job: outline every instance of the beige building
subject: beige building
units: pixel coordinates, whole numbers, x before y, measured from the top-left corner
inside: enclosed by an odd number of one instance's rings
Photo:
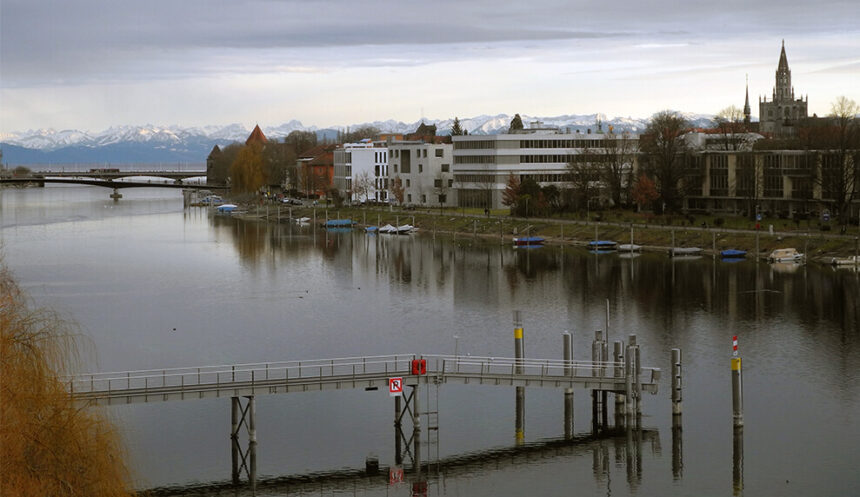
[[[403,201],[404,205],[421,206],[455,206],[457,195],[454,185],[453,163],[453,145],[449,143],[428,143],[421,140],[412,141],[389,141],[388,146],[388,184],[390,201],[396,202],[393,187],[398,179],[403,190]]]

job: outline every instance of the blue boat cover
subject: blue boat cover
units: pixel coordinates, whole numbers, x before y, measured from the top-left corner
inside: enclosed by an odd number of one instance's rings
[[[351,227],[354,222],[350,219],[334,219],[326,222],[325,227]]]

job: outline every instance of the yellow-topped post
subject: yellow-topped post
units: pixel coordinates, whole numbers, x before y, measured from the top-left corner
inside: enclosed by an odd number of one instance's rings
[[[522,361],[524,357],[523,326],[521,317],[521,313],[518,309],[513,312],[514,339],[516,366],[516,374],[522,374],[523,372]]]
[[[733,336],[733,356],[731,361],[732,387],[733,411],[733,423],[735,427],[743,426],[742,377],[742,363],[741,359],[738,355],[737,346],[737,336]]]

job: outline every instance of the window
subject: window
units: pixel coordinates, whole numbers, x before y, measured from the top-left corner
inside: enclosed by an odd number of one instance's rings
[[[415,153],[416,158],[420,158],[421,156],[421,150],[419,149],[417,149],[415,150],[416,154]]]
[[[434,187],[439,188],[443,187],[442,186],[442,179],[435,179],[434,182]]]
[[[376,165],[375,167],[375,171],[374,175],[378,177],[379,175],[380,177],[380,169],[379,165]]]
[[[412,196],[413,195],[409,194],[407,196],[407,201],[411,203],[412,201]]]
[[[448,186],[451,187],[453,186],[453,179],[449,179],[448,182]]]
[[[418,172],[419,174],[423,172],[423,165],[421,164],[419,164],[418,168]]]
[[[394,173],[397,173],[398,171],[398,165],[396,164],[394,164]]]
[[[407,178],[406,181],[406,187],[411,187],[411,183],[410,179]]]
[[[442,156],[443,158],[443,150],[442,148],[439,148],[435,149],[435,157],[441,158]]]
[[[444,174],[445,173],[449,172],[450,168],[450,164],[442,164],[441,166],[441,170]]]
[[[426,203],[426,196],[427,195],[423,194],[421,196],[421,203]]]
[[[438,196],[438,202],[441,204],[446,202],[446,196],[445,194],[441,194],[439,195]]]
[[[427,148],[423,149],[423,154],[422,154],[425,159],[427,156],[427,149],[425,149]]]

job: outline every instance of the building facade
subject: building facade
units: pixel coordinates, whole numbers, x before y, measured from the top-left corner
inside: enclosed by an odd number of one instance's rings
[[[390,200],[396,202],[397,184],[399,182],[403,197],[402,203],[406,205],[423,206],[455,206],[457,194],[454,187],[454,175],[452,166],[453,154],[453,145],[449,143],[427,143],[420,139],[410,141],[393,141],[388,144],[389,154],[388,185]]]
[[[333,186],[342,193],[348,202],[365,202],[371,200],[384,200],[385,196],[384,182],[388,169],[388,150],[385,142],[375,142],[367,140],[357,143],[348,143],[334,150]]]
[[[454,184],[457,190],[457,205],[461,207],[474,207],[496,209],[503,207],[502,196],[511,175],[518,176],[521,181],[527,178],[534,179],[540,186],[555,185],[563,190],[569,183],[570,169],[568,165],[586,156],[606,156],[618,144],[622,137],[614,134],[571,132],[554,128],[544,128],[538,123],[533,123],[531,127],[514,133],[493,135],[470,135],[453,137],[454,155]],[[629,140],[634,148],[638,145],[638,135],[625,135],[622,139]],[[629,163],[624,166],[629,172],[635,167],[635,154],[631,154]]]
[[[769,102],[766,96],[759,99],[759,132],[782,136],[795,134],[795,127],[798,122],[808,117],[808,97],[795,99],[794,89],[791,83],[791,72],[789,68],[783,41],[771,100]]]

